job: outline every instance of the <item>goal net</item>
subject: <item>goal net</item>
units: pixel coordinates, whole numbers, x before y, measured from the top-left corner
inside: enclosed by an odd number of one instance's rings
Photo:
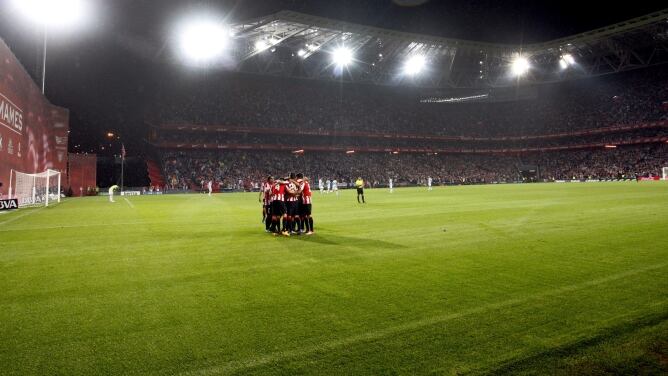
[[[9,197],[18,199],[19,203],[19,207],[44,206],[60,202],[61,173],[54,170],[48,170],[42,173],[28,174],[12,170],[11,169],[10,174]]]
[[[668,180],[668,167],[663,167],[662,170],[662,180]]]

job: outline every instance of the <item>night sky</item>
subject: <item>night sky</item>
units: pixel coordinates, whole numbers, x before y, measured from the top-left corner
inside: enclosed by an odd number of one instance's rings
[[[584,1],[511,1],[473,0],[463,1],[377,0],[373,1],[353,0],[241,0],[234,1],[139,0],[94,0],[96,13],[92,24],[82,30],[58,33],[50,38],[47,72],[47,96],[52,103],[71,109],[70,150],[108,154],[109,150],[101,151],[100,147],[108,130],[121,134],[129,153],[139,153],[143,145],[142,138],[145,134],[144,117],[151,90],[162,77],[157,77],[160,66],[169,65],[168,40],[170,29],[179,16],[204,8],[222,15],[231,23],[284,10],[292,10],[357,23],[403,31],[474,40],[508,43],[528,43],[553,39],[604,26],[661,9],[660,5],[651,1],[615,2],[598,3],[596,10],[586,9]],[[38,78],[41,36],[36,28],[13,12],[7,3],[11,0],[0,0],[0,35],[19,58],[28,72]],[[403,6],[399,3],[424,3],[420,5]]]

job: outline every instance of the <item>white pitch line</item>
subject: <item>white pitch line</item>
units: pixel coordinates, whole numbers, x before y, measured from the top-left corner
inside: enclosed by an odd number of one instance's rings
[[[31,210],[30,210],[16,216],[10,218],[2,222],[0,222],[0,225],[4,225],[15,221],[19,219],[43,210],[47,206],[43,206],[37,209]]]
[[[0,229],[0,232],[7,231],[31,231],[55,229],[87,228],[92,227],[122,226],[143,225],[164,225],[179,224],[186,226],[182,220],[173,220],[171,221],[143,222],[139,221],[131,222],[105,223],[95,223],[71,225],[45,226],[29,227],[6,229]],[[188,223],[187,226],[190,226],[200,224],[207,224],[208,222],[195,222],[193,223]]]
[[[507,307],[547,297],[560,295],[564,293],[580,290],[618,280],[634,275],[662,268],[668,265],[667,262],[632,270],[585,282],[566,286],[526,296],[481,306],[458,312],[434,316],[401,324],[340,339],[320,343],[309,346],[291,350],[287,350],[238,361],[234,361],[223,365],[210,367],[198,370],[181,372],[181,375],[196,375],[229,374],[281,361],[332,350],[353,345],[362,342],[372,341],[400,334],[405,332],[439,324],[460,318],[493,310]]]
[[[134,209],[135,207],[125,196],[124,198],[125,202],[132,208]]]

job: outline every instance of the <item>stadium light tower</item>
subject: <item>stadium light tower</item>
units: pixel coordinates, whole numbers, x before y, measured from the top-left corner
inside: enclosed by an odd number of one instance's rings
[[[196,18],[183,22],[177,30],[178,48],[180,53],[187,62],[196,65],[204,65],[212,62],[221,57],[227,46],[230,38],[230,33],[220,21],[214,19],[202,18]]]
[[[518,77],[519,77],[525,74],[530,68],[530,64],[527,58],[520,56],[516,56],[512,62],[511,66],[511,70],[513,74],[514,75]]]
[[[403,69],[404,73],[411,76],[415,75],[419,73],[424,69],[425,65],[425,60],[424,56],[416,55],[408,59],[405,64]]]
[[[42,76],[41,88],[44,95],[45,91],[46,64],[48,36],[51,31],[61,31],[65,29],[77,28],[83,25],[90,17],[91,8],[90,4],[90,0],[11,0],[11,5],[17,13],[21,14],[23,17],[42,28],[43,32]]]

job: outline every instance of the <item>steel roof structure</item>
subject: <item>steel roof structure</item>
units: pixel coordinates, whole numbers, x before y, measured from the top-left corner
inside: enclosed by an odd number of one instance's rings
[[[370,83],[384,85],[410,85],[435,88],[484,88],[509,86],[519,84],[535,84],[614,73],[668,62],[668,8],[647,15],[591,31],[542,43],[519,45],[487,43],[401,32],[339,21],[290,11],[285,11],[232,25],[234,67],[237,71],[280,76]],[[332,64],[331,52],[342,45],[354,52],[354,62],[346,67],[337,67]],[[402,75],[402,69],[408,58],[417,54],[425,58],[426,70],[417,75]],[[528,59],[532,68],[519,79],[509,74],[509,65],[518,55]],[[573,57],[575,64],[564,69],[559,62],[566,53]]]

